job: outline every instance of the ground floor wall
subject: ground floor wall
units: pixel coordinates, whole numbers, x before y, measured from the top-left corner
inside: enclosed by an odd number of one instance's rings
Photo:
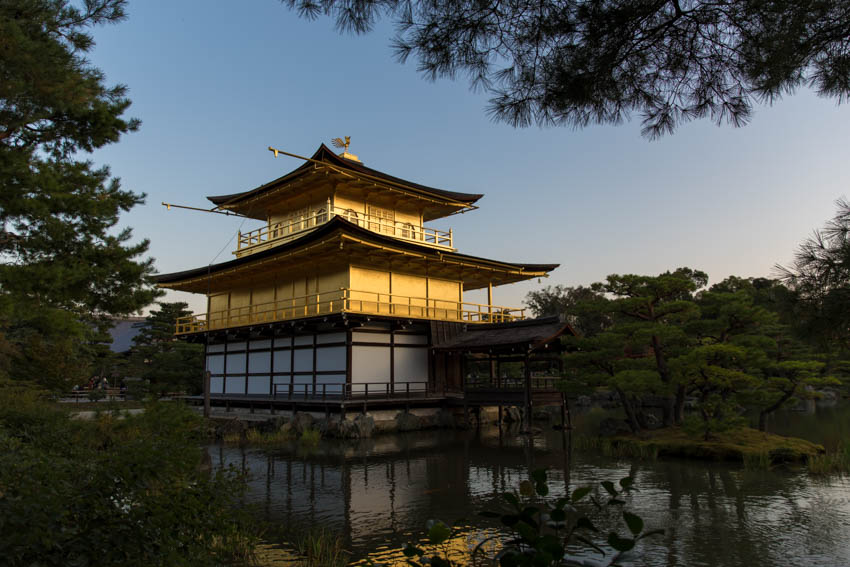
[[[290,332],[267,337],[211,338],[206,347],[206,370],[210,372],[210,394],[269,396],[308,395],[339,395],[343,393],[384,392],[420,392],[426,389],[430,375],[430,337],[427,325],[410,325],[403,328],[392,322],[368,322],[357,327],[314,331],[297,331],[290,327]]]

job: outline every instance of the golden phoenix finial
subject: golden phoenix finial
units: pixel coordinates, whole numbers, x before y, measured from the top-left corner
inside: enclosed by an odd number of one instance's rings
[[[345,136],[344,140],[338,137],[331,140],[333,145],[338,148],[343,148],[343,150],[346,154],[350,143],[350,136]]]

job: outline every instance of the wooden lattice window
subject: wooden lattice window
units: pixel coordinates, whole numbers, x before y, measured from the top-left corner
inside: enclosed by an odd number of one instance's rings
[[[368,213],[370,225],[370,230],[394,235],[395,231],[395,211],[371,205],[368,205]]]

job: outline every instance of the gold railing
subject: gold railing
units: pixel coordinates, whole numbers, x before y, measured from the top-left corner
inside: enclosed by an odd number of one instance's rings
[[[255,305],[178,318],[175,325],[177,335],[302,318],[333,313],[347,312],[472,323],[506,322],[525,319],[524,309],[446,300],[353,290],[342,288],[332,292],[312,294]]]
[[[234,252],[237,256],[258,251],[296,237],[304,232],[326,223],[334,216],[340,216],[352,223],[377,233],[384,234],[401,239],[444,249],[453,250],[453,230],[444,231],[404,222],[388,220],[380,217],[337,207],[328,206],[311,215],[286,223],[276,223],[245,233],[239,233],[237,244],[237,248]]]

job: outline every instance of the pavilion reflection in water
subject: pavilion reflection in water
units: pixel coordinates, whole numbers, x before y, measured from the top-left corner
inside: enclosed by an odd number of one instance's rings
[[[568,480],[567,452],[537,452],[524,441],[499,436],[499,429],[486,429],[476,434],[460,435],[453,431],[378,437],[355,442],[323,442],[320,450],[310,453],[293,447],[284,451],[269,451],[220,446],[210,448],[213,467],[234,466],[249,475],[249,502],[284,531],[289,526],[321,526],[341,535],[358,546],[379,545],[397,539],[400,534],[419,534],[429,518],[450,521],[473,514],[498,493],[513,490],[535,468],[544,467],[552,471],[552,486],[561,485],[563,491]],[[428,516],[439,512],[454,514],[458,517]],[[498,464],[494,466],[493,449],[499,452]]]

